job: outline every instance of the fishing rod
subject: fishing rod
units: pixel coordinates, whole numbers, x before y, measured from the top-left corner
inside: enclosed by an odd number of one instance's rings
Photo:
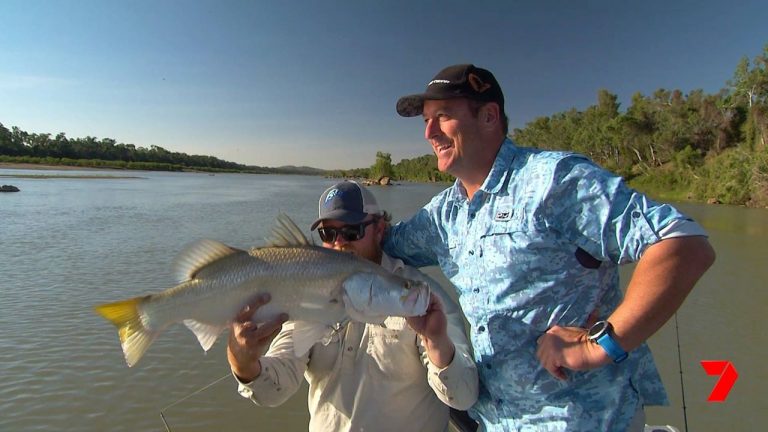
[[[231,373],[228,373],[223,376],[199,389],[191,393],[172,403],[164,408],[160,410],[160,415],[167,432],[172,432],[166,420],[164,415],[164,411],[177,404],[201,392],[223,380],[231,376]]]
[[[687,413],[686,409],[685,394],[684,385],[682,364],[681,357],[681,353],[679,331],[677,313],[674,314],[675,322],[675,327],[677,340],[678,362],[679,366],[680,380],[682,396],[682,403],[683,413],[684,419],[685,431],[688,432]]]

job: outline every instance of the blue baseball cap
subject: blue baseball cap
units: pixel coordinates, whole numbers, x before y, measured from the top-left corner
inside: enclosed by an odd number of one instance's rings
[[[366,219],[368,215],[381,215],[381,211],[375,198],[366,188],[354,181],[343,181],[332,186],[324,191],[319,200],[319,217],[311,226],[311,230],[315,230],[322,221],[330,219],[342,221],[351,224],[361,223]]]

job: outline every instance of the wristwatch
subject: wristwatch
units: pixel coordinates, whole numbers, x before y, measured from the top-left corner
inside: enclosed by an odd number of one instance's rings
[[[619,363],[626,359],[628,355],[613,337],[614,334],[612,325],[607,321],[598,321],[588,330],[588,338],[591,342],[599,344],[613,361],[615,363]]]

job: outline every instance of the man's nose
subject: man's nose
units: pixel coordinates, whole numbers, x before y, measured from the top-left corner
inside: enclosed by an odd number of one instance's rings
[[[439,122],[435,119],[429,119],[425,121],[425,139],[428,140],[442,133],[442,132],[439,126]]]

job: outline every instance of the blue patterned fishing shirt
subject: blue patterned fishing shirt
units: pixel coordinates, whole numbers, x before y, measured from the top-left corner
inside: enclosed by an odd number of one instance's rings
[[[439,265],[458,290],[459,300],[471,326],[471,339],[481,381],[480,399],[470,412],[486,431],[625,431],[640,405],[668,405],[668,400],[649,348],[644,344],[632,351],[626,361],[583,372],[569,371],[567,381],[559,381],[542,368],[536,356],[536,339],[552,325],[585,327],[590,312],[597,311],[601,320],[607,318],[624,298],[619,287],[618,265],[639,260],[644,250],[665,236],[660,234],[668,225],[692,221],[670,205],[657,203],[626,186],[622,179],[600,168],[582,155],[517,147],[509,140],[504,141],[486,180],[470,202],[460,181],[436,196],[412,218],[391,227],[383,245],[386,252],[414,266]]]

